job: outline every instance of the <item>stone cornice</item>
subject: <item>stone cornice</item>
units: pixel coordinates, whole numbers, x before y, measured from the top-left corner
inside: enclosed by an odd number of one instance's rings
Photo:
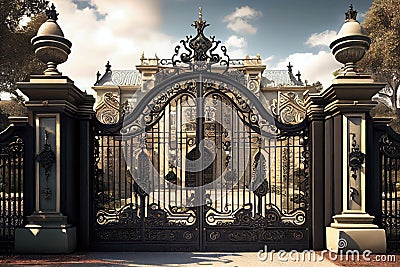
[[[31,76],[30,82],[21,82],[17,83],[17,87],[30,99],[24,105],[29,109],[38,111],[46,107],[45,109],[60,112],[65,112],[74,116],[94,113],[93,106],[95,100],[92,95],[88,95],[87,93],[83,92],[75,86],[72,80],[65,76],[47,76],[42,75],[38,76]]]

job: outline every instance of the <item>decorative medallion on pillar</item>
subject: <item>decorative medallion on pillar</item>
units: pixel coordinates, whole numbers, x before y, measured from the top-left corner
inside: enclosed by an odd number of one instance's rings
[[[364,153],[360,151],[360,147],[358,143],[356,138],[356,134],[351,134],[352,136],[352,146],[351,151],[349,154],[349,165],[351,168],[352,175],[350,176],[356,180],[359,176],[359,172],[361,169],[362,164],[364,163],[365,155]]]
[[[49,133],[45,130],[44,129],[45,139],[45,143],[41,152],[37,155],[36,159],[39,163],[40,167],[42,167],[43,168],[45,172],[46,186],[45,188],[41,190],[41,194],[43,194],[45,199],[47,200],[51,200],[52,198],[52,191],[49,186],[49,180],[51,167],[52,167],[56,160],[56,156],[49,143],[48,142],[48,137]]]

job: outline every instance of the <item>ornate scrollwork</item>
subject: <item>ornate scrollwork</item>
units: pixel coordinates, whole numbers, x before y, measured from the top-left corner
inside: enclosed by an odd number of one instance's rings
[[[180,43],[184,48],[184,52],[180,52],[181,46],[177,45],[175,48],[175,52],[171,60],[168,59],[160,60],[160,65],[166,65],[171,64],[174,66],[181,64],[187,64],[192,71],[211,71],[211,65],[218,63],[225,68],[225,73],[229,68],[229,64],[230,60],[225,46],[220,46],[222,56],[214,52],[219,46],[221,42],[220,40],[215,40],[215,36],[210,36],[208,39],[204,34],[204,29],[209,25],[206,21],[202,19],[202,9],[200,8],[199,16],[197,20],[193,22],[191,26],[197,30],[197,34],[193,37],[192,35],[186,36],[186,40],[181,40]]]
[[[222,234],[218,231],[212,231],[209,235],[210,239],[214,241],[220,239],[221,235]]]
[[[298,94],[292,92],[286,93],[278,92],[278,98],[273,100],[273,103],[271,107],[273,114],[278,118],[280,122],[287,124],[296,124],[300,123],[305,119],[306,115],[306,109],[301,99]]]
[[[380,145],[380,149],[381,153],[382,153],[388,157],[393,158],[400,158],[400,143],[394,141],[390,139],[388,135],[383,135],[380,139],[379,141]]]
[[[96,229],[95,234],[97,240],[112,241],[136,241],[141,240],[141,236],[140,229],[134,228],[122,228],[118,229],[112,228],[100,228]]]
[[[148,205],[147,217],[145,217],[145,224],[150,227],[161,226],[188,226],[196,224],[196,213],[191,208],[181,207],[169,207],[169,209],[164,209],[160,208],[158,204],[153,203]]]
[[[206,220],[207,224],[211,225],[224,226],[247,226],[251,227],[284,226],[299,226],[303,225],[306,221],[306,213],[304,209],[300,208],[290,212],[283,213],[276,205],[272,204],[266,205],[265,212],[265,216],[261,216],[260,214],[252,214],[253,204],[249,203],[240,208],[239,208],[234,211],[228,211],[224,212],[218,211],[211,207],[209,209],[206,213]]]
[[[98,225],[119,224],[138,224],[140,220],[139,214],[137,206],[132,203],[130,203],[125,205],[119,209],[102,209],[97,211],[96,217],[96,221]]]
[[[118,122],[119,121],[120,111],[120,104],[117,96],[110,92],[108,92],[103,95],[103,99],[102,100],[99,104],[96,109],[96,116],[98,120],[102,123],[107,124],[114,124]]]

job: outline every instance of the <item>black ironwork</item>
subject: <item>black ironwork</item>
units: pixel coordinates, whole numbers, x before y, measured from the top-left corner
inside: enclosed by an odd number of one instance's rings
[[[298,73],[294,76],[296,76],[298,81],[301,82],[302,82],[301,79],[301,74],[299,70]]]
[[[215,52],[221,42],[220,40],[215,40],[215,36],[206,37],[203,30],[210,25],[203,19],[202,12],[202,8],[200,7],[199,15],[198,19],[193,22],[191,26],[195,28],[197,32],[196,36],[188,35],[185,40],[181,40],[179,45],[175,46],[175,52],[171,59],[160,59],[160,65],[171,65],[176,66],[182,63],[187,64],[191,71],[210,71],[213,64],[219,63],[220,65],[225,67],[225,73],[229,68],[230,59],[227,54],[227,50],[225,46],[220,46],[222,56]],[[184,52],[181,51],[181,44],[183,46]]]
[[[44,129],[45,142],[43,146],[43,148],[37,156],[36,159],[39,163],[40,167],[44,168],[45,174],[46,186],[41,192],[44,196],[45,199],[48,200],[52,199],[52,191],[49,186],[49,182],[48,180],[50,176],[50,171],[56,160],[56,157],[54,152],[51,147],[51,146],[48,142],[48,137],[49,133],[45,130]]]
[[[379,141],[380,145],[380,166],[382,198],[382,206],[381,223],[386,232],[387,247],[390,252],[400,252],[400,147],[399,136],[390,131],[393,134],[386,134],[381,137]],[[398,136],[396,141],[393,135]]]
[[[356,20],[357,18],[357,11],[353,9],[353,5],[351,4],[350,3],[349,10],[345,13],[346,17],[346,21],[351,20]]]
[[[94,192],[92,246],[96,249],[155,250],[193,251],[200,250],[259,250],[268,242],[269,247],[305,249],[309,247],[310,212],[308,130],[307,119],[296,125],[274,123],[273,116],[268,117],[259,103],[249,101],[241,92],[248,89],[238,88],[239,84],[208,72],[200,77],[184,80],[180,74],[170,83],[160,83],[165,87],[154,96],[151,90],[134,111],[126,116],[123,124],[105,125],[98,122],[94,123]],[[202,154],[201,169],[197,171],[195,162]]]
[[[111,67],[110,62],[110,61],[107,61],[107,64],[105,65],[106,69],[106,72],[110,72],[111,70],[112,65]]]
[[[15,228],[23,225],[24,211],[23,203],[24,161],[24,143],[21,137],[17,136],[14,136],[7,141],[3,141],[0,144],[0,252],[11,252],[13,249]]]
[[[365,155],[365,154],[361,152],[359,144],[357,143],[356,136],[355,134],[352,134],[352,146],[351,151],[349,154],[349,165],[351,169],[352,174],[352,178],[356,179],[358,178],[358,174],[361,169],[362,164],[364,163]]]
[[[290,61],[287,67],[288,69],[289,74],[290,73],[292,73],[293,69],[293,65],[291,65]]]
[[[52,3],[51,7],[45,11],[45,12],[48,17],[48,19],[53,19],[51,20],[57,21],[58,19],[58,15],[59,15],[56,10],[54,3]]]

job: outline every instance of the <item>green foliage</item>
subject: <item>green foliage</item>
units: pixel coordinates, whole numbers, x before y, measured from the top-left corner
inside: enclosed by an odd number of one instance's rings
[[[2,42],[0,42],[0,92],[6,92],[11,94],[12,98],[22,103],[23,99],[16,90],[16,82],[25,80],[31,73],[38,72],[44,69],[44,64],[38,61],[35,57],[30,41],[37,31],[41,24],[45,21],[46,17],[43,12],[46,8],[49,2],[41,0],[0,0],[0,35]],[[25,16],[31,17],[31,21],[24,27],[20,27],[20,21]]]
[[[391,97],[392,106],[396,108],[396,97],[400,84],[400,4],[400,0],[375,0],[372,4],[366,15],[363,25],[371,39],[371,47],[362,61],[360,61],[359,66],[363,69],[373,73],[375,79],[379,81],[388,83],[393,93]]]

